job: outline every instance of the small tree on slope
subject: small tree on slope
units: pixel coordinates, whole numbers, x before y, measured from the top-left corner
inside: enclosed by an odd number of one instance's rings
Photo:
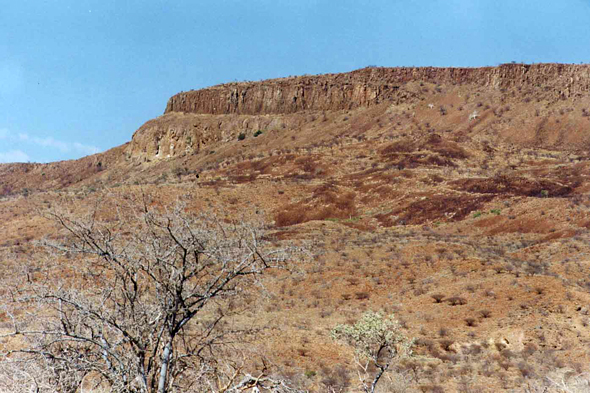
[[[359,377],[364,391],[373,393],[380,379],[396,359],[412,355],[413,339],[409,339],[400,332],[399,322],[391,316],[384,318],[381,314],[373,312],[366,312],[359,321],[352,325],[338,325],[332,332],[332,338],[343,341],[355,347],[355,361],[361,370]],[[369,371],[372,364],[377,369],[372,377]]]

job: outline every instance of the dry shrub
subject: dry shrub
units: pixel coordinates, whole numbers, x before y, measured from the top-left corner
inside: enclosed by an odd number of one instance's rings
[[[426,385],[421,385],[420,387],[420,391],[426,393],[444,393],[445,391],[443,387],[439,385],[433,385],[430,384]]]
[[[442,294],[437,293],[430,296],[435,300],[436,303],[441,303],[446,296]]]
[[[314,172],[318,166],[318,165],[314,160],[312,157],[306,156],[307,157],[302,157],[297,159],[295,162],[304,172],[309,173]]]
[[[350,386],[351,380],[349,373],[347,369],[341,365],[340,365],[330,369],[326,368],[322,369],[322,373],[324,376],[321,382],[326,389],[326,391],[336,391],[334,392],[342,391]]]
[[[529,364],[523,361],[524,362],[520,362],[516,365],[521,374],[524,378],[531,378],[535,377],[534,368]]]
[[[443,339],[445,340],[440,340],[439,343],[442,349],[443,349],[447,352],[453,352],[452,346],[455,342],[455,341],[448,339]]]
[[[468,327],[473,327],[477,326],[477,320],[475,318],[469,317],[470,318],[466,318],[465,321]]]
[[[365,291],[360,291],[362,292],[356,292],[355,295],[356,299],[359,300],[365,300],[370,298],[370,293]]]
[[[457,296],[450,297],[452,298],[447,299],[450,304],[454,306],[459,305],[464,305],[468,302],[467,301],[465,298]]]

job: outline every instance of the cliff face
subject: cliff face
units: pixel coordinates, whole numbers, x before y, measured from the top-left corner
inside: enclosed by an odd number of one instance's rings
[[[296,114],[292,115],[277,115],[273,116],[257,115],[207,115],[187,113],[177,113],[173,112],[149,121],[142,125],[134,134],[132,140],[126,148],[128,155],[145,161],[163,159],[190,154],[196,154],[204,151],[209,152],[209,148],[220,142],[223,143],[236,140],[238,134],[243,132],[251,135],[258,130],[265,131],[275,129],[298,128],[308,121],[307,117]]]
[[[257,82],[231,83],[194,91],[180,93],[169,99],[164,115],[149,121],[137,130],[126,150],[129,156],[146,161],[157,160],[215,150],[214,146],[236,140],[240,133],[252,134],[257,131],[300,129],[309,119],[340,111],[357,109],[361,111],[380,104],[409,116],[418,116],[410,128],[416,126],[421,119],[440,129],[453,130],[471,130],[476,123],[494,130],[510,141],[530,145],[534,139],[536,145],[551,146],[586,143],[585,128],[590,117],[590,65],[539,64],[533,65],[507,64],[496,67],[472,68],[366,68],[348,73],[284,78]],[[431,111],[449,115],[433,117]],[[502,117],[502,113],[510,110],[512,114]],[[317,126],[323,130],[328,122]],[[420,111],[426,104],[428,111]]]
[[[206,114],[287,114],[307,110],[345,110],[375,105],[384,102],[398,103],[408,99],[408,92],[402,86],[408,82],[417,81],[439,84],[470,84],[497,89],[510,88],[543,90],[550,91],[554,99],[578,97],[588,93],[590,89],[590,65],[542,64],[529,65],[519,64],[507,64],[496,67],[470,68],[437,68],[431,67],[409,68],[367,68],[348,73],[275,79],[262,82],[250,82],[226,84],[195,91],[183,92],[171,97],[164,113],[175,112]]]

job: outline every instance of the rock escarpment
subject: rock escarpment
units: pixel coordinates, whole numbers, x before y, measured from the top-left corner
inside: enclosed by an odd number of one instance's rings
[[[289,128],[295,129],[307,122],[307,118],[296,114],[290,115],[208,115],[188,113],[178,113],[172,112],[151,120],[142,125],[134,134],[132,140],[126,148],[127,155],[145,161],[158,160],[191,154],[197,154],[204,151],[209,153],[215,144],[236,141],[239,133],[246,133],[250,136],[259,130],[264,131]]]
[[[148,161],[214,150],[212,145],[234,141],[240,133],[252,134],[258,130],[298,129],[310,118],[325,116],[329,112],[361,110],[381,104],[392,107],[392,111],[406,116],[396,122],[416,116],[442,129],[459,131],[466,135],[480,123],[502,137],[523,145],[550,146],[573,144],[586,146],[588,137],[584,131],[590,117],[590,65],[540,64],[506,64],[496,67],[468,68],[438,68],[432,67],[410,68],[367,68],[347,73],[283,78],[257,82],[230,83],[177,94],[169,99],[164,115],[146,123],[136,131],[127,149],[128,156]],[[415,111],[427,103],[430,112]],[[418,127],[420,119],[414,119],[408,127]]]
[[[398,103],[408,99],[408,92],[401,87],[408,82],[417,81],[438,84],[472,84],[497,89],[510,88],[550,90],[555,99],[583,96],[590,91],[590,65],[540,64],[529,65],[521,64],[506,64],[496,67],[468,68],[440,68],[430,67],[410,68],[406,67],[394,68],[366,68],[348,73],[286,78],[257,82],[230,83],[199,90],[180,93],[170,98],[165,113],[176,112],[207,114],[280,114],[293,113],[305,110],[346,110],[388,102]]]

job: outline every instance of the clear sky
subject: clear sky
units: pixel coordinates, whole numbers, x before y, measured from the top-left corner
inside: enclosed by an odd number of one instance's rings
[[[20,161],[43,162],[76,158],[125,143],[143,122],[162,114],[168,98],[175,93],[230,81],[257,80],[293,75],[344,72],[370,65],[385,66],[485,66],[511,62],[556,62],[571,63],[590,62],[590,0],[470,0],[247,0],[3,0],[0,9],[0,162]]]

